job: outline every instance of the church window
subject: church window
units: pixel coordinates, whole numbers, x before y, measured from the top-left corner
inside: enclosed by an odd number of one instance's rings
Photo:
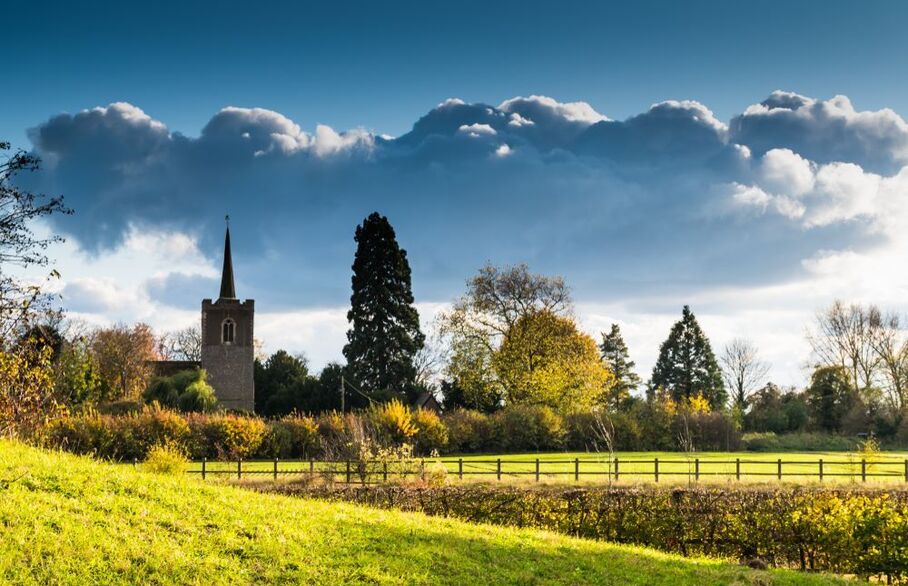
[[[235,322],[229,318],[223,321],[222,328],[222,342],[226,344],[230,344],[234,343],[235,339]]]

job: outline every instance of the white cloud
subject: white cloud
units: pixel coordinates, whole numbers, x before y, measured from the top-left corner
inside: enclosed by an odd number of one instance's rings
[[[814,184],[814,172],[810,162],[788,149],[772,149],[763,155],[760,166],[761,180],[764,186],[776,193],[798,196],[811,190]]]
[[[499,105],[497,109],[507,112],[516,112],[529,106],[546,110],[555,115],[572,122],[581,122],[587,124],[592,124],[609,118],[599,113],[589,104],[583,101],[562,103],[550,97],[538,95],[532,95],[528,97],[517,97],[506,100]]]
[[[488,124],[473,123],[468,125],[462,125],[458,128],[458,132],[466,134],[472,137],[478,137],[482,135],[491,136],[497,135],[497,131]]]
[[[509,155],[514,151],[506,144],[502,144],[496,149],[495,154],[500,157],[504,157]]]

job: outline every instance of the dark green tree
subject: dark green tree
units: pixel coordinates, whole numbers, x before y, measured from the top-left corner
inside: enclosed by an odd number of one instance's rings
[[[418,313],[413,305],[414,299],[411,289],[411,272],[405,251],[398,246],[394,230],[386,218],[375,212],[366,218],[356,230],[355,237],[357,248],[353,265],[351,307],[347,316],[352,328],[347,333],[348,342],[343,350],[351,377],[363,392],[379,396],[390,394],[413,400],[417,391],[414,358],[423,345],[425,337],[420,330]]]
[[[256,361],[254,373],[256,413],[273,417],[285,414],[299,408],[302,401],[302,388],[309,378],[308,364],[304,357],[293,356],[283,350],[278,350],[267,359],[264,363]]]
[[[629,398],[632,391],[636,390],[640,383],[640,378],[634,370],[635,362],[630,360],[627,346],[620,331],[618,324],[612,324],[609,333],[602,332],[602,341],[599,346],[600,353],[604,364],[614,375],[614,380],[608,390],[607,396],[609,406],[618,410]]]
[[[842,426],[842,421],[852,408],[856,393],[852,385],[852,379],[848,370],[841,366],[818,367],[812,374],[810,384],[805,391],[808,409],[813,425],[822,430],[832,432],[839,431]]]
[[[661,345],[658,359],[653,371],[650,384],[651,390],[662,389],[668,392],[674,400],[686,400],[701,394],[707,401],[713,410],[723,409],[727,400],[727,393],[723,383],[722,374],[708,339],[700,327],[689,306],[685,305],[682,312],[682,318],[674,324],[666,341]]]

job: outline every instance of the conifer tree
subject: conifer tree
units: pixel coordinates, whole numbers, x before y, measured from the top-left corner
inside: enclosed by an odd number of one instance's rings
[[[405,251],[399,247],[392,227],[386,218],[376,212],[368,216],[356,230],[355,237],[357,248],[353,265],[351,307],[347,316],[352,328],[347,332],[348,342],[343,349],[350,375],[363,392],[413,396],[416,391],[414,357],[423,346],[424,336],[419,327],[419,316],[413,305],[414,299],[411,289],[411,272]]]
[[[650,381],[651,390],[661,389],[668,392],[675,401],[688,400],[701,394],[709,403],[712,410],[718,410],[725,406],[727,398],[720,369],[708,339],[700,327],[689,306],[684,305],[681,320],[675,323],[666,341],[661,345],[659,356]]]
[[[620,331],[619,324],[612,324],[610,332],[602,334],[602,341],[599,347],[601,358],[606,367],[611,371],[614,376],[613,382],[607,391],[607,399],[610,407],[618,409],[624,401],[630,397],[630,393],[640,385],[640,378],[634,370],[635,362],[630,360],[627,346]]]

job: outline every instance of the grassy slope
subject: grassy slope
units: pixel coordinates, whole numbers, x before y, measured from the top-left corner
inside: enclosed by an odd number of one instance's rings
[[[161,477],[66,455],[44,452],[0,439],[0,583],[31,584],[113,584],[362,583],[379,584],[496,583],[529,584],[812,584],[829,583],[831,578],[780,571],[758,572],[716,561],[684,559],[641,549],[565,537],[543,532],[476,525],[418,515],[254,493],[186,478]]]

